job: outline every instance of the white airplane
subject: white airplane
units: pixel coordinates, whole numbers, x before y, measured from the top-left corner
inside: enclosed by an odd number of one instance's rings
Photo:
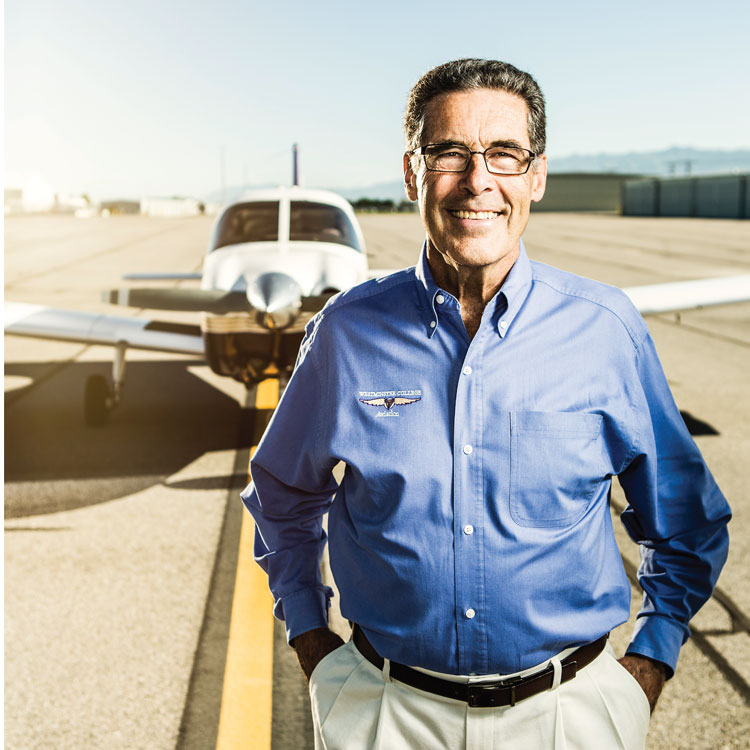
[[[291,373],[307,322],[333,294],[377,275],[369,271],[363,235],[350,203],[332,192],[291,187],[248,192],[220,212],[215,222],[201,273],[128,274],[127,280],[201,280],[200,289],[166,288],[125,288],[104,292],[103,299],[113,304],[158,310],[201,311],[200,326],[60,309],[17,302],[5,302],[5,334],[113,346],[115,351],[112,384],[102,375],[90,375],[86,383],[84,402],[86,423],[101,426],[119,401],[124,381],[125,352],[128,348],[183,353],[204,357],[214,372],[235,378],[250,387],[274,372],[284,381]]]
[[[86,383],[84,405],[86,423],[102,426],[119,401],[124,381],[125,352],[129,348],[181,353],[204,357],[213,371],[245,383],[248,388],[272,374],[284,382],[291,373],[307,322],[333,294],[388,271],[369,272],[363,236],[351,205],[335,193],[291,187],[249,192],[218,214],[201,273],[133,274],[123,277],[130,280],[201,280],[200,289],[166,288],[126,288],[105,292],[104,301],[129,307],[202,312],[200,326],[74,311],[13,302],[5,302],[5,334],[114,346],[112,385],[103,375],[90,375]],[[647,315],[750,300],[750,275],[624,288],[642,314]]]

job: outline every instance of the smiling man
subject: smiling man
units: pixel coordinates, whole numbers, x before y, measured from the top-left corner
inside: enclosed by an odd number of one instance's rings
[[[420,211],[427,233],[426,259],[437,285],[457,293],[463,319],[470,337],[476,332],[484,308],[497,291],[519,256],[521,236],[528,221],[531,202],[542,200],[546,182],[546,157],[531,150],[528,128],[529,109],[524,99],[508,91],[480,88],[438,95],[430,100],[425,109],[421,138],[427,144],[410,150],[404,157],[406,191],[411,200],[419,200]]]
[[[521,240],[533,201],[542,199],[546,180],[544,100],[534,78],[506,63],[474,59],[449,62],[426,73],[411,91],[406,112],[405,190],[418,203],[427,238],[416,266],[337,295],[309,324],[294,374],[252,462],[253,483],[242,494],[257,523],[256,558],[269,575],[277,616],[282,618],[310,685],[317,749],[414,748],[643,748],[651,711],[689,633],[688,621],[710,594],[727,554],[729,509],[690,437],[670,394],[647,328],[625,296],[615,289],[529,260]],[[612,530],[608,499],[615,474],[629,498],[622,522],[643,551],[639,577],[645,596],[628,653],[618,661],[607,643],[607,632],[628,619],[630,591]],[[352,639],[346,645],[326,627],[330,590],[321,583],[319,564],[326,538],[320,519],[329,512],[330,557],[343,615],[353,623]],[[347,466],[338,488],[331,472],[339,460]]]

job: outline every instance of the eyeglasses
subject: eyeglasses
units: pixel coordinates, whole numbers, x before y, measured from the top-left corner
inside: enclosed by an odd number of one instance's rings
[[[459,144],[443,143],[441,144],[428,144],[408,152],[409,155],[419,154],[424,157],[426,168],[431,171],[460,173],[468,167],[473,154],[482,154],[487,170],[492,173],[506,175],[517,175],[526,174],[538,154],[520,147],[492,147],[482,151],[473,151],[466,146]]]

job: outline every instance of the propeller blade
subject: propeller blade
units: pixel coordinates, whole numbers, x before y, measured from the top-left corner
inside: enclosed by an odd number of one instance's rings
[[[171,288],[122,288],[105,291],[102,296],[103,301],[117,305],[150,309],[182,311],[201,311],[217,313],[237,312],[248,311],[249,307],[245,293],[241,291],[210,290]]]
[[[327,294],[302,297],[299,285],[288,275],[276,272],[262,274],[248,283],[246,291],[209,290],[176,288],[124,288],[108,290],[102,293],[102,300],[110,304],[146,309],[197,312],[209,312],[217,314],[236,312],[254,312],[259,324],[270,329],[283,329],[293,324],[301,312],[316,312],[322,309],[332,294]]]

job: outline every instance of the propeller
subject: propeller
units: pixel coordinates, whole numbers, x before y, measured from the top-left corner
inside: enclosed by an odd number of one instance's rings
[[[124,306],[150,309],[184,311],[202,311],[220,314],[222,313],[247,311],[249,306],[244,291],[209,290],[172,288],[122,288],[103,292],[102,300],[107,303]]]
[[[243,312],[254,312],[256,320],[262,326],[272,330],[286,329],[295,322],[300,312],[316,312],[322,308],[331,295],[302,296],[300,285],[289,275],[279,272],[268,272],[247,280],[246,290],[233,291],[172,288],[124,288],[104,291],[101,300],[110,304],[147,309],[196,312],[208,312],[216,314]]]
[[[246,293],[247,301],[255,313],[256,321],[265,327],[271,329],[283,329],[292,324],[300,312],[302,293],[299,284],[292,278],[286,274],[279,272],[270,272],[259,275],[247,283]]]

